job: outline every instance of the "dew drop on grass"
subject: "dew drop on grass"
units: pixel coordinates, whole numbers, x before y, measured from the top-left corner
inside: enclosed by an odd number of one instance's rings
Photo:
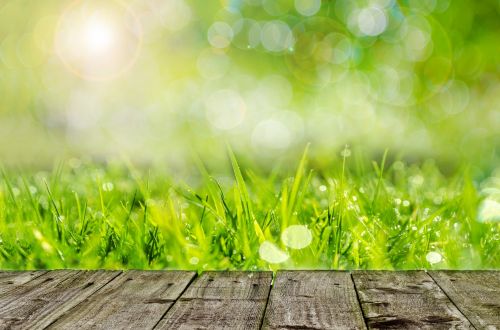
[[[399,171],[404,169],[405,165],[404,163],[400,161],[396,161],[395,163],[394,161],[393,167],[394,169]]]
[[[433,203],[437,205],[438,205],[442,204],[443,200],[444,199],[440,196],[436,196],[433,200]]]
[[[103,191],[108,192],[112,191],[114,188],[114,187],[113,183],[109,182],[107,182],[102,185],[102,187]]]
[[[415,186],[421,186],[424,182],[424,177],[421,175],[416,175],[409,178],[411,184],[413,184]]]
[[[328,188],[324,185],[321,185],[320,184],[319,189],[321,192],[325,192],[327,189]]]
[[[282,241],[287,247],[295,249],[302,249],[310,245],[312,240],[312,235],[310,230],[306,226],[302,225],[292,225],[284,230],[281,236]]]
[[[34,229],[36,230],[33,230],[33,233],[36,239],[40,240],[44,238],[43,237],[42,233],[38,230]]]
[[[408,200],[404,200],[402,203],[403,206],[405,207],[409,207],[410,206],[410,202]]]
[[[32,195],[36,194],[38,192],[37,188],[33,186],[29,186],[29,190]]]
[[[289,258],[288,254],[280,249],[274,244],[268,241],[264,241],[260,246],[259,251],[260,258],[270,263],[274,264],[281,263],[285,262]]]
[[[197,265],[199,262],[199,258],[195,257],[192,257],[189,259],[189,263],[193,265]]]
[[[44,241],[41,244],[43,250],[45,250],[47,252],[52,252],[52,247],[48,242]]]
[[[351,150],[346,147],[341,153],[341,155],[343,158],[347,158],[351,156]]]
[[[428,253],[427,252],[426,259],[430,264],[434,264],[438,263],[442,261],[442,257],[440,253],[433,251],[432,251]]]

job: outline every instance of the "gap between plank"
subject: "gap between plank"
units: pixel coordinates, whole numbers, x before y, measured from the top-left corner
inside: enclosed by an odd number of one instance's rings
[[[262,317],[259,329],[262,329],[264,324],[267,313],[267,308],[269,303],[270,295],[275,283],[275,279],[277,275],[278,272],[273,272],[272,275],[270,286],[266,302]]]
[[[47,329],[54,324],[60,319],[64,316],[71,313],[71,311],[95,294],[101,290],[118,277],[124,273],[120,270],[116,272],[118,273],[107,282],[102,286],[95,291],[90,295],[77,304],[61,315],[52,321],[52,322],[44,328]],[[79,275],[82,272],[86,271],[90,271],[97,272],[102,270],[79,270],[78,270]],[[107,270],[103,270],[102,271],[106,271]],[[110,272],[112,272],[111,269]]]
[[[186,291],[194,281],[194,280],[198,278],[198,273],[195,273],[195,274],[188,283],[179,295],[166,311],[163,314],[155,324],[152,328],[153,329],[155,329],[158,325],[164,318],[172,307],[173,307]]]
[[[365,329],[368,329],[367,319],[365,315],[359,295],[357,287],[353,277],[353,273],[351,272],[349,272],[350,276],[356,295],[357,301],[362,314],[364,325],[365,323]]]
[[[451,298],[446,292],[432,276],[427,270],[424,270],[424,271],[433,281],[438,287],[457,309],[469,322],[473,328],[477,330],[476,326],[474,325],[468,317],[459,307]]]

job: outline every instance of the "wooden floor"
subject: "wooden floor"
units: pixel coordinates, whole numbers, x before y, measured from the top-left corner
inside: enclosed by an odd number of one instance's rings
[[[337,271],[281,271],[273,278],[272,272],[208,272],[198,277],[194,272],[170,271],[61,271],[0,272],[0,328],[43,329],[96,329],[222,329],[388,329],[392,328],[431,329],[500,329],[500,271],[410,271],[402,272],[368,271],[345,272]]]

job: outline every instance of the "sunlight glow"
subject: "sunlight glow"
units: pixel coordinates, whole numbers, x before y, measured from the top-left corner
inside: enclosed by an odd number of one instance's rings
[[[86,80],[108,80],[116,78],[132,67],[139,55],[142,43],[142,26],[135,13],[129,8],[117,1],[102,2],[95,0],[75,1],[62,14],[57,25],[55,45],[57,54],[69,71]]]
[[[85,48],[91,53],[96,55],[101,53],[108,52],[112,50],[115,40],[116,36],[112,26],[108,23],[101,17],[91,17],[87,22],[84,28],[83,37],[84,35]]]

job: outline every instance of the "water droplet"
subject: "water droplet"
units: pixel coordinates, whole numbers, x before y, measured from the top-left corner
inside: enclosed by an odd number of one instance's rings
[[[102,187],[103,191],[108,192],[112,191],[114,188],[114,187],[113,183],[109,182],[107,182],[102,185]]]

